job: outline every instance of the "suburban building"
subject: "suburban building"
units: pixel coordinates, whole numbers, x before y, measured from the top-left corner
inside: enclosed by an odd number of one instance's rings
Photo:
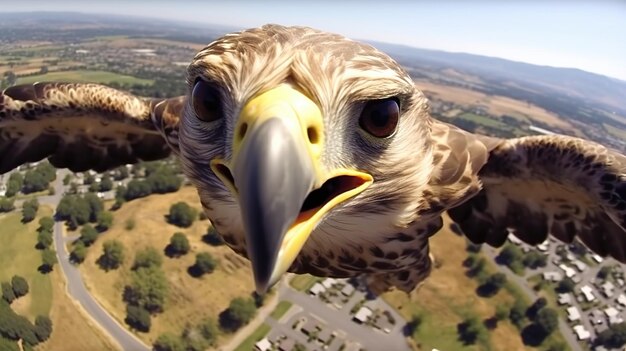
[[[354,320],[360,323],[366,323],[373,313],[372,310],[366,307],[361,307],[357,312],[353,318],[353,320]]]
[[[326,291],[326,288],[322,285],[320,283],[316,283],[309,289],[309,293],[313,296],[318,296]]]
[[[572,303],[572,297],[571,293],[563,293],[558,295],[558,299],[557,301],[559,305],[571,305]]]
[[[582,287],[581,286],[580,290],[582,294],[583,294],[587,302],[593,302],[596,298],[594,294],[593,293],[593,289],[588,285],[586,285]]]
[[[272,349],[272,343],[266,338],[264,338],[255,343],[254,350],[257,351],[268,351]]]
[[[572,306],[572,307],[567,308],[568,318],[569,321],[575,321],[580,320],[580,313],[577,307]]]
[[[581,325],[577,325],[573,327],[573,329],[577,336],[579,340],[585,340],[589,339],[591,335],[589,331],[584,328],[585,327]]]

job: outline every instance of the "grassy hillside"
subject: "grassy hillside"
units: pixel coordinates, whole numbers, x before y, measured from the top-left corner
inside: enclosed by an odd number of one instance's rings
[[[76,71],[62,71],[24,77],[18,79],[17,84],[31,83],[45,81],[57,81],[78,82],[101,83],[108,84],[106,83],[116,82],[122,84],[133,84],[148,85],[153,84],[152,80],[138,78],[106,71],[86,70],[78,70]]]

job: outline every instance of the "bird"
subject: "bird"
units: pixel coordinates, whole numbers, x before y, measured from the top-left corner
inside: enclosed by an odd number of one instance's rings
[[[403,67],[373,46],[338,35],[306,27],[270,24],[225,35],[208,44],[194,56],[186,71],[187,93],[183,96],[161,99],[140,97],[99,84],[44,82],[9,87],[0,94],[0,173],[7,172],[22,164],[47,159],[53,166],[79,172],[88,170],[105,171],[120,165],[177,156],[184,172],[197,191],[203,210],[228,246],[251,261],[256,291],[263,294],[287,272],[332,277],[364,276],[372,289],[381,292],[396,288],[410,293],[431,274],[434,259],[429,251],[429,238],[441,230],[446,213],[470,241],[500,247],[511,232],[528,244],[537,245],[550,236],[567,243],[578,239],[594,252],[626,263],[626,156],[592,141],[564,135],[542,135],[504,139],[471,133],[431,117],[428,100]]]

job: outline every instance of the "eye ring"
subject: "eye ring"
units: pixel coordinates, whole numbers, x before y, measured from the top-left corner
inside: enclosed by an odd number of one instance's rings
[[[387,138],[393,135],[397,129],[400,112],[400,106],[397,98],[388,98],[384,99],[367,101],[359,117],[359,126],[366,132],[376,138]]]
[[[219,90],[212,84],[199,78],[195,83],[191,96],[193,109],[197,118],[204,122],[212,122],[221,119],[223,116],[223,110]]]

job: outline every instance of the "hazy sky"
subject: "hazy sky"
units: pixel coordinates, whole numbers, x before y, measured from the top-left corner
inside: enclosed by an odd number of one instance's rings
[[[434,1],[363,0],[359,1],[236,1],[161,1],[155,0],[115,1],[60,0],[56,1],[0,0],[0,12],[23,11],[74,11],[119,14],[173,19],[187,21],[249,27],[270,23],[293,25],[305,25],[339,33],[354,38],[369,39],[448,51],[473,53],[544,65],[578,68],[626,80],[626,1],[581,1],[550,1],[530,0],[498,1],[494,0],[472,1],[453,0]]]

